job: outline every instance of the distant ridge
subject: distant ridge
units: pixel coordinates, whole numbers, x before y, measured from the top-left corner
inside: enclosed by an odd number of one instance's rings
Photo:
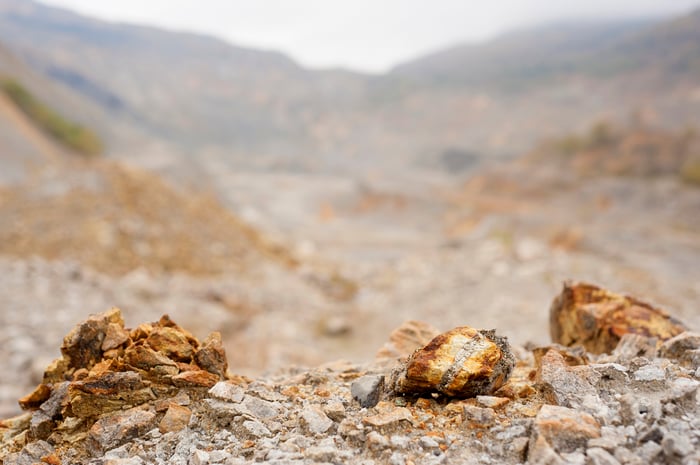
[[[537,140],[588,127],[600,118],[622,120],[641,111],[660,126],[700,126],[700,109],[695,95],[700,66],[700,11],[669,21],[642,20],[562,23],[513,32],[481,45],[461,45],[402,64],[386,75],[375,76],[339,71],[309,71],[281,53],[236,47],[213,37],[100,21],[28,0],[0,0],[0,40],[44,81],[51,81],[56,90],[43,98],[76,121],[89,121],[106,140],[108,155],[188,173],[193,165],[211,164],[217,168],[307,171],[337,170],[359,172],[468,167],[484,157],[519,155]]]
[[[628,20],[589,22],[561,22],[509,33],[482,44],[460,44],[397,66],[390,73],[395,76],[412,79],[429,84],[480,86],[536,84],[539,80],[578,73],[588,75],[609,75],[647,67],[676,66],[672,71],[681,71],[681,63],[688,63],[695,67],[700,61],[700,8],[686,16],[662,23],[657,20]]]

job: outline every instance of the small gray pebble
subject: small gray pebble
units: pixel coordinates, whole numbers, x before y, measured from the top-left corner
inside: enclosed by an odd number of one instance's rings
[[[385,375],[368,375],[360,378],[353,382],[351,386],[351,394],[353,398],[358,401],[363,408],[369,408],[373,407],[378,403],[384,388],[385,380]]]

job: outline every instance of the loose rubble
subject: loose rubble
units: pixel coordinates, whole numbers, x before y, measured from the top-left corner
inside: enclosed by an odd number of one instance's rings
[[[426,338],[428,325],[412,322],[396,332],[375,361],[365,365],[338,362],[311,369],[292,368],[254,380],[228,373],[220,337],[215,334],[200,342],[165,316],[155,323],[144,323],[131,330],[124,328],[120,312],[114,309],[80,323],[63,341],[61,358],[48,367],[42,383],[20,402],[26,413],[0,422],[0,458],[3,464],[81,464],[90,465],[295,463],[414,464],[567,464],[600,465],[662,463],[688,465],[700,462],[700,422],[698,399],[700,334],[685,332],[657,345],[657,338],[631,333],[623,335],[616,349],[600,354],[558,344],[530,349],[508,345],[491,332],[460,328]],[[384,381],[392,373],[402,373],[425,352],[449,341],[456,334],[474,337],[501,357],[463,358],[461,369],[492,368],[504,359],[498,380],[479,393],[436,388],[406,392]],[[388,365],[388,351],[394,355],[393,367]]]

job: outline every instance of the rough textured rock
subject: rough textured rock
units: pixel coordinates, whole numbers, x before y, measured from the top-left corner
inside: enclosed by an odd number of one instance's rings
[[[386,361],[393,362],[399,358],[405,358],[409,356],[416,350],[428,344],[434,338],[440,334],[440,331],[425,322],[411,320],[404,323],[392,332],[389,337],[387,342],[383,345],[377,353],[376,359],[381,362]]]
[[[536,449],[538,441],[542,439],[558,453],[573,452],[586,446],[589,439],[600,437],[600,425],[592,416],[569,408],[549,405],[543,405],[536,417],[533,425],[532,448]]]
[[[153,329],[146,339],[145,344],[149,347],[158,352],[175,361],[185,362],[191,360],[194,354],[194,349],[188,340],[189,338],[178,328],[166,326]]]
[[[189,408],[172,403],[168,408],[165,414],[159,424],[159,430],[161,433],[176,432],[180,431],[188,425],[192,413]]]
[[[582,407],[587,401],[594,405],[598,404],[597,390],[591,383],[591,378],[598,374],[585,365],[569,366],[559,351],[551,348],[538,362],[536,379],[547,401],[553,404],[578,409]]]
[[[367,375],[355,381],[351,384],[351,394],[353,398],[359,402],[362,407],[367,408],[374,407],[379,401],[384,389],[385,383],[385,376],[381,375]]]
[[[203,342],[201,348],[195,353],[195,360],[197,364],[205,370],[224,378],[228,370],[228,366],[220,332],[212,332]]]
[[[392,374],[391,388],[398,394],[419,395],[438,393],[455,397],[471,397],[482,394],[490,394],[503,385],[509,378],[515,363],[514,357],[505,338],[496,336],[494,331],[481,331],[464,326],[439,335],[423,348],[416,350],[402,366]]]
[[[209,391],[209,394],[213,397],[222,400],[238,403],[242,401],[246,391],[240,386],[228,382],[220,381],[213,386]]]
[[[123,443],[146,432],[154,426],[156,416],[154,412],[137,407],[129,410],[104,417],[95,422],[89,431],[89,437],[93,446],[97,452],[103,452]]]
[[[675,359],[685,366],[697,370],[700,366],[700,333],[690,332],[684,332],[664,342],[659,350],[659,355],[663,357]]]
[[[91,316],[84,322],[76,326],[64,339],[61,348],[62,358],[56,361],[45,371],[44,384],[58,382],[71,378],[75,371],[82,368],[89,370],[102,358],[103,352],[102,345],[112,324],[123,328],[124,322],[120,312],[116,307],[104,313]]]
[[[33,412],[30,424],[30,431],[33,437],[41,439],[47,439],[54,425],[54,420],[59,419],[62,410],[67,402],[69,382],[65,382],[57,384],[53,388],[50,396],[46,401],[42,403],[38,410]]]
[[[174,385],[180,387],[185,387],[189,386],[194,387],[204,387],[211,388],[221,379],[219,375],[203,370],[187,370],[175,375],[171,378]]]
[[[68,388],[70,409],[73,415],[80,417],[93,417],[108,412],[142,404],[156,398],[155,393],[144,381],[139,373],[131,371],[124,372],[109,372],[88,377],[82,380],[70,383]]]
[[[325,433],[333,424],[333,423],[319,406],[309,406],[302,409],[301,416],[304,423],[310,432],[318,434]]]
[[[687,330],[683,324],[664,311],[633,297],[616,294],[591,284],[581,283],[576,284],[566,283],[560,295],[555,298],[550,309],[550,333],[553,341],[566,346],[581,345],[588,351],[595,354],[612,352],[624,334],[630,333],[667,340]]]
[[[37,408],[50,397],[51,393],[51,386],[44,384],[39,384],[34,391],[18,400],[18,402],[23,409],[28,409]]]
[[[362,423],[366,425],[379,428],[391,427],[395,427],[403,422],[407,422],[411,423],[413,419],[412,413],[406,407],[391,408],[385,404],[376,414],[366,416],[362,419]]]

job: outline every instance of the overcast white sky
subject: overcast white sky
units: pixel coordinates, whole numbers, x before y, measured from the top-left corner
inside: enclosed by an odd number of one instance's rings
[[[44,2],[108,20],[131,22],[211,34],[239,45],[278,50],[286,53],[304,65],[312,67],[343,67],[365,71],[381,72],[400,62],[457,42],[482,40],[512,28],[560,19],[638,17],[685,13],[700,4],[700,0],[496,0],[478,1],[456,0],[146,0],[46,0]]]

